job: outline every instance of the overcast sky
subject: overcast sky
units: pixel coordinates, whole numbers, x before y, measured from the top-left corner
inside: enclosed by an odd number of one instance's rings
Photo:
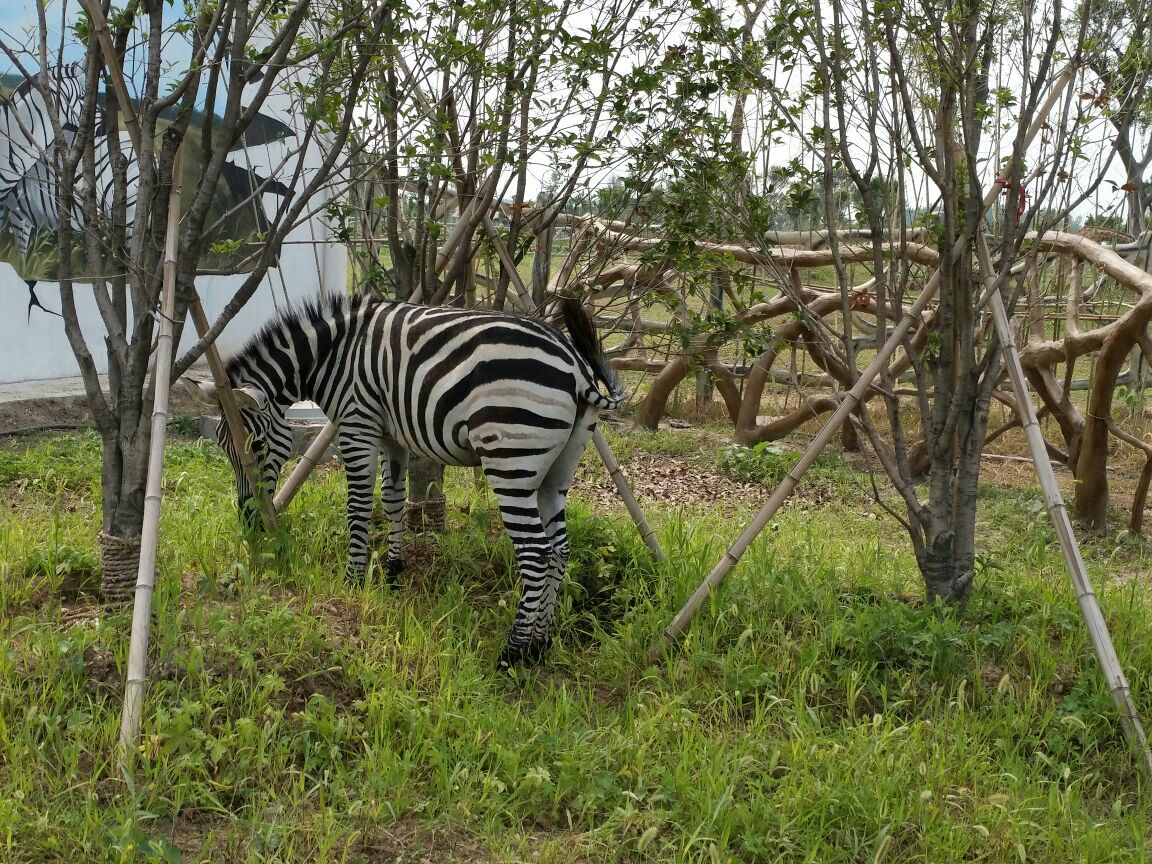
[[[17,46],[33,53],[26,61],[31,66],[35,65],[36,32],[37,26],[34,0],[0,0],[0,37],[8,47]],[[49,53],[53,60],[59,55],[63,44],[63,62],[69,62],[82,57],[82,48],[66,34],[67,22],[74,20],[80,8],[78,0],[50,0],[48,7]],[[1091,200],[1077,209],[1077,215],[1082,218],[1095,212],[1115,212],[1123,196],[1109,184],[1103,183]],[[1110,142],[1109,127],[1101,125],[1094,136],[1094,145],[1089,151],[1090,158],[1087,163],[1081,162],[1079,172],[1086,176],[1096,173]],[[178,71],[186,67],[191,55],[190,46],[180,37],[171,37],[164,49],[165,60],[171,69]],[[780,143],[771,147],[767,160],[774,165],[782,165],[803,152],[798,139],[785,135]],[[548,166],[542,163],[533,166],[527,195],[534,198],[548,173]],[[1124,182],[1124,175],[1118,159],[1113,159],[1106,176],[1118,186]],[[805,77],[802,70],[787,81],[776,80],[779,85],[790,89],[803,86]],[[135,90],[134,81],[142,70],[129,61],[125,70],[130,89]],[[0,73],[16,72],[15,66],[5,57],[0,55]],[[758,124],[755,110],[750,104],[749,135],[754,135]],[[606,183],[613,173],[611,169],[596,176],[592,183]],[[182,5],[164,7],[174,17],[184,14]],[[807,129],[811,129],[812,119],[802,121]],[[805,156],[805,162],[813,163],[814,156]],[[724,106],[717,104],[717,110],[727,110]],[[763,164],[763,158],[757,158],[757,164]]]

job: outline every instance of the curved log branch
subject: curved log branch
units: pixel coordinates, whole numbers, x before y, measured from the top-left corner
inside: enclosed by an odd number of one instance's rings
[[[635,425],[646,429],[655,430],[664,414],[668,398],[689,371],[688,363],[681,356],[672,360],[653,380],[648,393],[642,403],[634,421]]]
[[[740,392],[735,382],[735,376],[729,368],[720,363],[714,351],[707,360],[706,367],[717,390],[723,399],[730,421],[735,425],[738,421],[742,403]]]
[[[697,240],[693,246],[698,252],[731,256],[742,263],[763,266],[777,265],[789,269],[802,269],[822,267],[834,264],[835,258],[831,250],[808,250],[789,248],[756,249],[745,246],[720,244]],[[664,240],[642,238],[610,230],[595,230],[596,241],[620,251],[647,252],[663,248]],[[886,257],[902,257],[931,268],[939,266],[939,253],[935,248],[922,244],[881,243],[878,247]],[[838,251],[841,260],[846,263],[872,262],[875,255],[873,245],[841,246]]]
[[[1105,421],[1108,430],[1120,440],[1142,451],[1145,455],[1146,460],[1134,494],[1129,523],[1129,531],[1134,534],[1141,534],[1143,517],[1150,482],[1152,482],[1152,445],[1132,435],[1119,427],[1110,415]]]
[[[807,397],[802,405],[787,415],[749,429],[742,430],[738,429],[733,439],[736,443],[749,446],[765,441],[778,440],[811,420],[836,409],[842,400],[842,394],[822,394]]]

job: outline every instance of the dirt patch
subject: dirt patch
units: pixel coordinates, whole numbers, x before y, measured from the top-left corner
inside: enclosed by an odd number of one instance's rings
[[[0,432],[16,430],[47,425],[88,425],[91,421],[91,416],[84,396],[59,398],[12,401],[0,403]]]
[[[452,827],[435,827],[410,819],[402,819],[384,828],[377,829],[361,837],[350,850],[349,860],[363,859],[368,864],[466,864],[470,862],[486,862],[494,860],[483,843],[469,836],[459,829]]]
[[[88,694],[96,698],[113,696],[123,685],[122,677],[117,667],[115,655],[108,649],[98,645],[90,645],[84,652],[84,665],[87,678],[85,689]]]
[[[330,598],[316,601],[312,606],[312,611],[326,622],[333,634],[344,643],[358,648],[362,645],[361,634],[361,615],[360,610],[341,598]]]
[[[74,605],[88,599],[98,599],[100,588],[100,574],[91,568],[81,567],[66,570],[61,576],[58,592],[63,603],[67,605]]]
[[[721,501],[737,499],[758,504],[767,498],[772,491],[759,484],[734,482],[717,470],[697,464],[688,459],[657,454],[632,456],[621,465],[636,499],[675,505],[696,504],[713,505]],[[600,505],[612,507],[620,503],[619,495],[612,480],[603,469],[582,464],[575,477],[572,488],[577,494]]]
[[[758,482],[733,480],[714,467],[703,465],[689,458],[657,454],[630,456],[621,466],[637,500],[676,506],[703,505],[725,511],[729,502],[758,506],[765,503],[774,490]],[[582,464],[575,477],[572,488],[578,495],[606,507],[617,507],[621,502],[614,483],[603,469]],[[815,505],[843,499],[843,494],[818,483],[801,483],[789,499],[789,505]]]
[[[222,827],[226,824],[227,820],[218,814],[195,810],[188,810],[171,819],[158,820],[149,827],[148,834],[163,838],[180,852],[181,860],[190,861],[201,860],[196,856],[218,846],[218,836]]]
[[[363,688],[348,678],[342,666],[335,666],[285,682],[285,688],[277,700],[288,713],[299,712],[304,710],[312,696],[318,695],[344,710],[350,710],[355,702],[364,698]]]
[[[34,429],[45,426],[67,426],[85,428],[92,428],[92,418],[85,396],[80,396],[64,397],[0,402],[0,433]],[[178,390],[172,390],[169,403],[169,418],[195,417],[203,413],[199,404],[195,399]],[[37,434],[29,431],[28,435],[0,436],[0,446],[13,446],[12,442],[27,442],[29,435]],[[43,434],[60,433],[60,429],[45,429]]]

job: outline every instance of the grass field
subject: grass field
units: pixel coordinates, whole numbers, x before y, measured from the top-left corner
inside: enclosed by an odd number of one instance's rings
[[[645,650],[753,511],[753,501],[694,486],[693,469],[717,465],[712,437],[689,430],[660,434],[611,433],[617,454],[634,473],[658,455],[684,469],[668,498],[643,501],[672,560],[655,564],[618,506],[591,504],[602,471],[589,453],[571,512],[574,560],[558,614],[558,643],[547,665],[515,679],[493,668],[516,602],[510,551],[491,502],[464,471],[449,473],[450,531],[441,538],[409,538],[411,567],[397,591],[344,586],[343,479],[327,466],[290,507],[282,538],[248,547],[236,529],[230,470],[213,444],[178,438],[168,448],[158,591],[139,767],[132,787],[121,781],[114,761],[128,614],[105,615],[83,592],[95,579],[99,444],[94,437],[61,437],[0,451],[0,615],[7,647],[0,657],[0,861],[9,862],[643,862],[1144,861],[1150,794],[1126,748],[1035,488],[986,486],[981,497],[981,564],[976,595],[962,618],[921,607],[918,578],[900,529],[871,501],[866,477],[834,456],[823,460],[813,484],[783,511],[664,665],[644,666]],[[1142,712],[1152,718],[1152,670],[1146,552],[1133,541],[1102,538],[1086,543],[1085,554]],[[781,456],[769,456],[740,479],[777,477]]]

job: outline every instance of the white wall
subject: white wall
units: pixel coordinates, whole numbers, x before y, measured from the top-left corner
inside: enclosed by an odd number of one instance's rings
[[[66,336],[62,319],[35,307],[28,313],[29,290],[10,264],[0,262],[0,384],[74,377],[80,373]],[[346,254],[342,243],[285,243],[278,267],[271,269],[249,303],[226,328],[217,344],[224,355],[239,348],[260,325],[285,305],[285,297],[295,304],[322,291],[343,292],[346,280]],[[102,335],[104,330],[90,285],[77,284],[74,289],[79,318],[86,340],[101,373],[107,370],[107,358]],[[210,320],[214,320],[244,280],[244,275],[200,277],[197,287]],[[60,311],[59,285],[42,281],[36,285],[36,295],[45,308]],[[313,228],[319,241],[327,239],[327,229],[321,219],[298,227],[289,236],[289,241],[311,241]],[[190,321],[183,335],[181,348],[191,347],[197,339]]]
[[[316,216],[289,233],[277,267],[270,270],[250,302],[225,329],[217,344],[224,355],[239,348],[260,325],[290,301],[295,304],[322,291],[341,292],[346,289],[347,261],[344,245],[328,241],[331,235],[323,216]],[[65,333],[62,319],[37,308],[28,311],[29,289],[10,263],[0,261],[0,385],[76,377],[80,373]],[[238,165],[258,171],[260,175],[291,183],[300,160],[304,160],[296,189],[301,190],[324,160],[321,144],[314,139],[301,154],[298,138],[290,137],[233,151],[228,157]],[[297,103],[300,98],[291,85],[308,77],[308,69],[296,69],[285,72],[285,80],[278,81],[261,107],[261,113],[280,121],[300,136],[303,131],[303,112]],[[107,370],[107,358],[102,334],[104,330],[90,285],[75,284],[74,291],[80,323],[99,372]],[[209,319],[213,321],[244,281],[245,274],[233,276],[204,276],[196,284]],[[51,281],[36,284],[36,296],[46,309],[60,311],[59,287]],[[198,338],[190,321],[183,332],[181,349],[190,348]],[[303,212],[320,213],[327,196],[326,192],[309,201]],[[276,196],[264,195],[267,214],[273,217],[278,201]],[[246,87],[255,90],[262,85],[253,82]]]

